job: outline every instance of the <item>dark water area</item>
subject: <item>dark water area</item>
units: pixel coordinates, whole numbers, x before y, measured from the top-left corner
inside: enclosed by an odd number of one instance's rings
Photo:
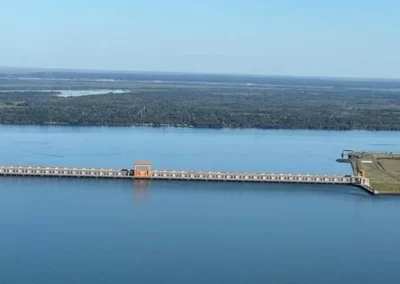
[[[0,177],[0,283],[234,283],[398,283],[400,276],[400,231],[398,214],[400,197],[372,197],[356,187],[333,185],[257,184],[213,182],[159,181],[141,182],[129,180],[34,178]],[[400,133],[390,132],[262,131],[124,128],[5,127],[0,126],[0,164],[91,166],[96,167],[128,167],[136,160],[151,160],[157,169],[196,169],[328,173],[350,173],[350,166],[334,162],[343,148],[400,152]]]

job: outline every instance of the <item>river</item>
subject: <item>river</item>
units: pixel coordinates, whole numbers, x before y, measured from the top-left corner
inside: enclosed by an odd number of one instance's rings
[[[155,181],[144,183],[122,180],[62,179],[0,177],[0,283],[61,283],[278,283],[397,283],[400,276],[400,232],[398,212],[400,207],[400,197],[373,197],[357,188],[349,186]],[[310,173],[350,173],[350,166],[334,162],[343,149],[386,151],[400,152],[400,133],[356,131],[344,132],[327,131],[245,130],[212,130],[168,128],[47,127],[33,126],[0,126],[0,164],[129,168],[137,160],[149,160],[156,169],[194,169]]]

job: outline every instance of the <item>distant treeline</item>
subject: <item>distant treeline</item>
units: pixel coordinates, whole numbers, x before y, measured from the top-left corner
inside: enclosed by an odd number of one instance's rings
[[[197,85],[192,87],[183,87],[175,86],[142,90],[137,89],[130,93],[61,98],[52,94],[36,92],[0,92],[0,124],[28,124],[107,125],[114,126],[147,125],[159,126],[167,125],[214,128],[230,127],[235,128],[294,129],[318,129],[341,130],[361,129],[370,130],[400,130],[400,94],[396,92],[349,90],[295,88],[291,90],[249,88],[203,87]]]
[[[252,84],[265,85],[304,86],[302,87],[315,86],[325,86],[337,88],[400,88],[400,80],[366,79],[349,79],[314,77],[278,76],[265,76],[243,75],[221,74],[199,74],[177,73],[147,72],[132,72],[128,73],[112,72],[107,72],[49,71],[47,72],[34,72],[10,74],[0,73],[0,81],[5,78],[10,79],[23,78],[27,79],[32,78],[47,80],[51,79],[53,82],[60,79],[65,80],[76,80],[89,82],[91,80],[115,80],[120,83],[125,82],[150,82],[159,81],[163,82],[194,83],[233,84]]]

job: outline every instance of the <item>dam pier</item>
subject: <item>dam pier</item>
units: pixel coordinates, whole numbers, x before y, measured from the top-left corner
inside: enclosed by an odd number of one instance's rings
[[[246,182],[267,183],[291,183],[314,184],[330,184],[353,185],[361,187],[372,195],[376,193],[370,186],[368,179],[360,175],[332,175],[310,174],[272,173],[225,172],[207,171],[169,170],[153,170],[150,162],[137,162],[132,169],[116,169],[94,168],[56,167],[22,166],[0,166],[0,176],[39,177],[55,177],[64,178],[68,177],[75,178],[96,178],[119,179],[136,179],[159,180],[175,180],[198,181]]]

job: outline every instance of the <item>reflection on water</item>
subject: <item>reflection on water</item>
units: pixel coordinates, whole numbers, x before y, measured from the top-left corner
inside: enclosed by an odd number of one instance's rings
[[[135,205],[139,206],[144,205],[148,203],[150,199],[150,193],[151,195],[150,189],[150,185],[151,181],[149,180],[132,180],[133,188],[133,198]]]

